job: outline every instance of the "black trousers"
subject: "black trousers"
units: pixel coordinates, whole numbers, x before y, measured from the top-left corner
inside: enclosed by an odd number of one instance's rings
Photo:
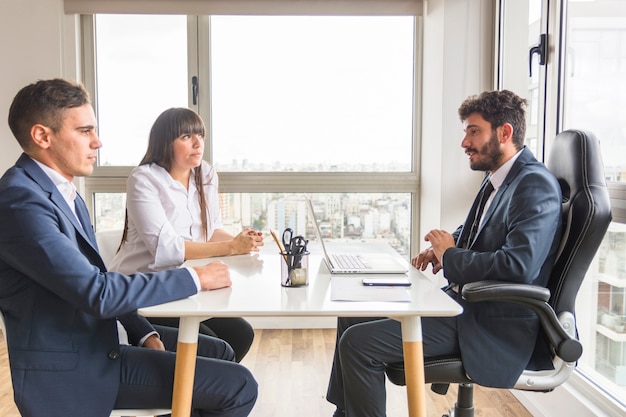
[[[251,325],[243,318],[211,318],[200,323],[199,333],[210,336],[217,337],[226,341],[233,349],[235,353],[235,361],[240,362],[245,356],[250,348],[254,338],[254,331]],[[177,328],[179,327],[179,318],[163,318],[151,317],[147,319],[153,324]]]
[[[192,405],[194,416],[205,417],[213,416],[234,417],[248,416],[256,401],[258,388],[257,383],[249,370],[234,361],[234,353],[230,346],[222,340],[199,334],[198,355],[196,363]],[[157,325],[155,328],[159,333],[166,349],[162,351],[133,346],[121,346],[122,371],[120,378],[120,388],[114,408],[171,408],[177,339],[177,329]]]
[[[346,417],[386,417],[385,363],[403,362],[403,352],[400,322],[392,319],[376,317],[369,318],[357,317],[353,318],[339,317],[337,323],[337,339],[327,394],[327,400],[346,412]],[[459,350],[455,317],[421,317],[424,357],[434,357],[446,354],[457,354]]]

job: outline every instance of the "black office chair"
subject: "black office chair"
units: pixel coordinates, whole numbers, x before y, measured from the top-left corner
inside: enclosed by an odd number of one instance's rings
[[[576,296],[589,266],[599,247],[611,220],[611,210],[599,142],[592,133],[578,130],[568,130],[557,135],[547,166],[559,181],[563,194],[562,210],[563,222],[563,235],[557,258],[547,288],[496,281],[484,281],[467,284],[463,287],[462,296],[470,302],[488,301],[504,301],[520,304],[533,309],[539,317],[545,338],[550,347],[554,369],[540,371],[528,369],[521,374],[514,388],[522,390],[549,392],[567,380],[573,371],[582,353],[582,346],[577,337],[574,308]],[[466,374],[460,357],[446,357],[425,360],[425,380],[434,392],[445,395],[450,383],[459,383],[457,402],[451,412],[456,417],[473,417],[473,382]],[[386,372],[390,381],[397,385],[405,385],[403,363],[386,365]]]

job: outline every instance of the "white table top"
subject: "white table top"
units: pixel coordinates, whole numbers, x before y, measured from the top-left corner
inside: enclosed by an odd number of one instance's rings
[[[409,267],[408,276],[413,285],[406,290],[410,292],[410,301],[331,301],[331,291],[336,280],[353,285],[356,291],[363,289],[361,281],[364,275],[331,275],[324,263],[319,246],[309,245],[309,286],[287,288],[281,286],[280,272],[281,257],[275,245],[266,241],[261,253],[185,262],[187,266],[202,265],[219,258],[230,266],[232,287],[202,292],[188,298],[138,310],[143,316],[170,317],[180,317],[176,370],[173,395],[172,416],[188,416],[191,409],[192,393],[191,388],[193,379],[199,321],[209,317],[282,316],[300,317],[309,316],[379,316],[396,318],[401,322],[406,372],[414,377],[407,380],[409,416],[426,417],[425,392],[422,349],[421,316],[453,316],[461,313],[463,308],[437,287],[435,277],[428,278],[413,267]],[[388,252],[393,250],[387,245],[350,243],[339,245],[343,251],[374,252]]]
[[[409,289],[411,302],[330,301],[331,276],[321,255],[321,248],[312,243],[309,249],[311,253],[309,265],[309,286],[288,288],[280,285],[280,256],[276,247],[271,241],[267,241],[260,253],[191,261],[185,262],[186,266],[202,265],[218,259],[228,263],[231,273],[232,287],[209,291],[204,291],[188,298],[155,306],[140,309],[139,313],[144,316],[171,317],[199,317],[203,319],[211,317],[258,316],[383,316],[393,317],[414,316],[453,316],[462,313],[462,308],[438,288],[435,277],[427,277],[411,266],[408,275],[413,285]],[[388,245],[371,243],[363,244],[350,244],[337,244],[353,251],[387,251],[392,250]],[[334,275],[331,279],[352,280],[357,285],[361,286],[361,279],[369,274]]]

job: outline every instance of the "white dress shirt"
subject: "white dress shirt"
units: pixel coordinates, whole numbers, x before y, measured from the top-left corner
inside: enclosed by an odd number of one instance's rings
[[[127,239],[112,261],[109,270],[125,273],[149,272],[178,267],[184,262],[184,241],[208,241],[216,229],[223,228],[218,196],[218,177],[216,172],[207,162],[202,162],[204,190],[208,208],[208,230],[207,237],[203,239],[200,208],[195,181],[192,173],[187,190],[180,182],[173,179],[165,169],[155,164],[140,165],[132,170],[127,182],[127,198],[128,228]]]
[[[514,163],[521,153],[523,149],[519,151],[512,157],[494,172],[490,175],[489,180],[492,184],[494,188],[485,205],[479,224],[480,227],[484,218],[485,214],[488,210],[496,194],[506,178],[512,167]]]
[[[71,182],[70,182],[57,171],[42,163],[32,158],[31,158],[44,172],[51,180],[57,188],[64,198],[69,207],[79,221],[79,224],[81,224],[79,219],[76,213],[75,202],[76,195],[77,191],[76,186]]]

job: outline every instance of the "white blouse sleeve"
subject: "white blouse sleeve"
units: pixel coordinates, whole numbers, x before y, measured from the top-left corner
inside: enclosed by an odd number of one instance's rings
[[[180,266],[184,261],[185,250],[183,237],[176,233],[174,227],[169,220],[165,207],[168,194],[168,184],[155,176],[148,170],[136,170],[130,176],[127,183],[127,206],[129,222],[133,224],[139,239],[144,243],[152,256],[153,262],[147,265],[150,270],[157,270]]]
[[[208,204],[210,232],[207,240],[210,238],[214,230],[223,229],[223,225],[219,201],[218,189],[219,183],[219,178],[217,173],[213,167],[204,162],[203,163],[203,167],[205,194]]]

